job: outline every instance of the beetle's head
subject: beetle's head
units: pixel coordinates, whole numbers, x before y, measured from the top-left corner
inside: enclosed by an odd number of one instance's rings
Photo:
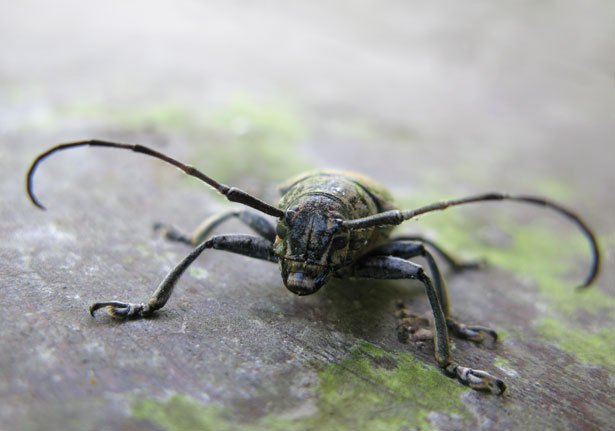
[[[277,236],[274,249],[280,263],[281,274],[286,287],[291,291],[299,295],[308,295],[316,292],[326,283],[333,271],[348,262],[349,231],[343,227],[343,218],[340,211],[340,204],[330,198],[321,195],[317,195],[301,201],[303,202],[286,210],[284,217],[280,218],[277,227]]]

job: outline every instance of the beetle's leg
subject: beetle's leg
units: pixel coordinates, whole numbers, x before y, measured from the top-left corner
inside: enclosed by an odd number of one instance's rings
[[[482,343],[488,334],[495,342],[497,339],[497,332],[489,328],[481,326],[468,326],[457,322],[451,317],[450,304],[446,282],[440,271],[438,266],[432,254],[431,254],[422,243],[396,239],[391,242],[377,248],[370,252],[370,255],[393,256],[408,259],[419,256],[423,257],[427,262],[440,303],[449,329],[453,335],[459,338],[466,339],[478,343]]]
[[[486,262],[487,261],[479,259],[480,260],[463,261],[453,256],[432,240],[419,236],[405,236],[407,235],[392,238],[392,241],[404,240],[420,242],[428,245],[436,251],[437,255],[441,257],[450,267],[455,272],[459,272],[467,270],[475,270],[480,269],[485,266]]]
[[[343,276],[359,277],[381,279],[416,279],[422,282],[429,300],[434,319],[434,328],[435,358],[439,366],[451,377],[455,377],[462,383],[478,390],[486,390],[499,395],[507,388],[503,381],[483,371],[460,366],[456,363],[451,361],[450,348],[447,327],[447,322],[439,300],[437,292],[430,279],[420,266],[399,257],[387,256],[369,256],[357,262],[354,266],[338,275]]]
[[[268,219],[257,213],[245,210],[232,210],[214,214],[207,218],[195,229],[191,235],[186,234],[174,227],[163,223],[155,223],[154,229],[162,232],[167,239],[184,243],[191,245],[197,245],[206,240],[214,229],[226,221],[232,218],[236,218],[245,224],[262,237],[272,242],[274,241],[276,235],[274,226]]]
[[[210,248],[227,251],[273,262],[278,261],[273,252],[273,246],[271,242],[257,236],[241,234],[230,234],[228,235],[217,235],[201,243],[174,268],[163,280],[147,302],[137,304],[114,301],[98,302],[90,305],[90,312],[93,316],[95,311],[105,307],[110,315],[121,318],[130,317],[144,317],[148,316],[165,305],[172,293],[177,281],[194,260],[206,249]]]
[[[494,342],[498,340],[498,335],[496,331],[487,327],[476,325],[472,325],[470,326],[460,323],[449,317],[447,320],[447,324],[452,334],[459,338],[468,340],[477,343],[482,343],[485,339],[485,335],[488,335]]]
[[[422,243],[398,240],[394,240],[373,250],[368,254],[371,256],[389,256],[398,257],[404,259],[409,259],[415,257],[420,256],[425,258],[429,267],[434,286],[444,315],[447,319],[450,315],[450,302],[446,283],[432,255],[426,249]]]

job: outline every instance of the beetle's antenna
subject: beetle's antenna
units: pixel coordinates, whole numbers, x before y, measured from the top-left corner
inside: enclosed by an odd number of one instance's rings
[[[539,197],[520,195],[511,195],[499,193],[490,193],[463,198],[438,202],[412,210],[403,211],[395,210],[385,212],[357,219],[344,221],[344,226],[351,230],[364,229],[374,227],[397,225],[405,221],[426,213],[437,211],[444,210],[450,207],[485,201],[499,201],[506,200],[517,201],[547,207],[553,209],[574,222],[589,241],[592,255],[592,261],[589,273],[579,288],[584,288],[589,286],[595,279],[599,273],[600,263],[600,253],[595,235],[585,222],[578,215],[558,204]]]
[[[117,143],[98,140],[88,140],[61,144],[51,148],[38,156],[32,164],[27,174],[27,192],[33,204],[44,210],[45,208],[35,195],[33,189],[33,180],[36,169],[41,162],[55,152],[81,146],[105,147],[125,149],[144,154],[154,157],[175,166],[188,175],[195,177],[199,179],[215,189],[230,201],[244,204],[266,214],[279,218],[285,215],[283,211],[255,197],[240,189],[222,184],[216,181],[195,168],[145,146]]]

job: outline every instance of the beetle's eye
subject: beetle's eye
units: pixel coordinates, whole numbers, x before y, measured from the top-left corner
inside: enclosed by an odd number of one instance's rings
[[[288,231],[287,226],[283,223],[281,222],[277,224],[276,231],[277,236],[283,239],[286,237]]]
[[[348,238],[345,236],[337,236],[339,237],[335,237],[332,241],[332,248],[337,249],[341,249],[345,247],[348,243]]]

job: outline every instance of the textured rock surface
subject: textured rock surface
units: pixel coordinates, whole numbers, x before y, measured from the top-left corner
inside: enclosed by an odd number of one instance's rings
[[[421,2],[313,2],[300,8],[260,1],[252,4],[179,1],[87,3],[62,0],[53,3],[28,0],[0,5],[0,189],[0,299],[5,310],[0,332],[0,429],[128,430],[243,429],[606,429],[614,423],[614,290],[615,204],[612,198],[615,120],[613,6],[605,0],[569,6],[547,2],[477,2],[469,10],[452,1],[439,7]],[[456,340],[454,355],[461,363],[493,372],[506,380],[510,389],[503,398],[473,392],[442,376],[434,362],[429,339],[402,345],[396,338],[396,301],[420,314],[429,308],[418,284],[390,282],[336,282],[314,296],[298,298],[285,290],[274,265],[220,252],[205,253],[185,276],[168,305],[153,318],[120,322],[87,315],[88,304],[98,300],[144,300],[187,249],[156,237],[150,225],[163,220],[190,230],[207,214],[229,207],[212,192],[156,161],[122,151],[82,149],[52,157],[39,171],[36,190],[49,211],[34,209],[24,194],[24,173],[35,155],[54,143],[92,137],[147,144],[198,166],[216,178],[275,201],[274,185],[306,168],[335,167],[363,172],[388,186],[403,207],[490,190],[546,194],[580,211],[597,231],[604,251],[603,274],[592,291],[574,292],[588,265],[588,249],[572,225],[538,209],[512,205],[486,205],[424,217],[401,228],[401,232],[423,232],[466,258],[486,257],[491,264],[483,271],[459,274],[448,280],[454,312],[460,321],[493,326],[504,336],[499,345],[482,347]],[[220,231],[245,231],[231,222]]]

